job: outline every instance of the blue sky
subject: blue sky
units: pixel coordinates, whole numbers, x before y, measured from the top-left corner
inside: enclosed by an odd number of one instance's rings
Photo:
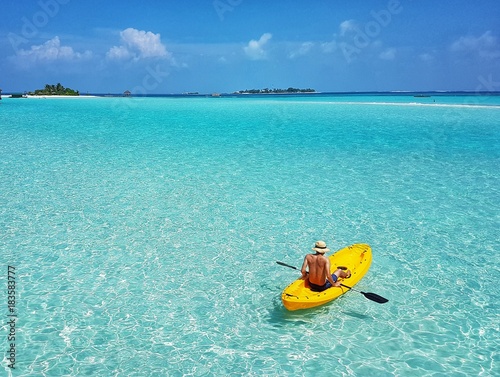
[[[26,0],[21,1],[1,1],[0,6],[0,87],[4,92],[29,91],[59,82],[82,93],[121,93],[126,89],[138,94],[198,92],[202,93],[225,92],[256,88],[312,88],[320,91],[461,90],[500,91],[500,0],[469,1],[389,0],[384,1],[328,0],[305,1],[291,0],[153,0],[149,1],[103,0]]]

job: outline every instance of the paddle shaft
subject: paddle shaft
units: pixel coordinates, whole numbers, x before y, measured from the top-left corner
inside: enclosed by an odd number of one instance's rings
[[[341,283],[340,285],[354,291],[362,293],[364,293],[351,287]]]
[[[283,266],[291,268],[296,270],[300,270],[298,268],[284,263],[282,262],[277,261],[276,263]]]

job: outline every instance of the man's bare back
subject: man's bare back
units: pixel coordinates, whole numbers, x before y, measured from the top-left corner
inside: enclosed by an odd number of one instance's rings
[[[327,280],[331,283],[332,287],[337,285],[333,280],[330,274],[330,262],[328,258],[321,254],[317,253],[318,254],[309,254],[305,256],[303,265],[301,271],[304,278],[308,277],[310,283],[321,286],[325,284]],[[306,268],[309,267],[309,272],[307,275]]]
[[[326,282],[326,271],[325,267],[327,263],[327,259],[321,255],[316,255],[308,254],[306,257],[307,264],[309,267],[309,273],[308,275],[309,281],[313,283],[313,284],[322,285]]]

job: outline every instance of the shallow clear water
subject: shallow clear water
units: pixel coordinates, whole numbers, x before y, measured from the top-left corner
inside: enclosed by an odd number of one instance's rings
[[[499,372],[499,256],[500,194],[500,97],[439,97],[434,105],[434,98],[386,97],[291,97],[259,98],[152,98],[2,99],[0,106],[0,238],[3,286],[6,282],[8,265],[16,267],[16,376],[152,376],[267,375],[314,376],[328,371],[340,376],[489,376]],[[356,288],[389,298],[383,306],[354,291],[321,308],[287,313],[280,301],[281,290],[298,276],[296,271],[275,264],[276,260],[298,266],[317,239],[324,239],[333,251],[358,241],[372,245],[373,266]],[[0,367],[10,373],[6,352]],[[5,314],[1,330],[9,330]],[[9,349],[5,336],[1,348]]]

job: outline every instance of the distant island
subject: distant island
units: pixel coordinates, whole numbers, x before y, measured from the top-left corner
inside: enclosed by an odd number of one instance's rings
[[[65,88],[64,86],[59,83],[55,84],[57,85],[52,85],[46,84],[44,89],[38,89],[33,92],[28,92],[28,95],[37,95],[35,96],[43,95],[48,96],[52,95],[67,96],[80,96],[79,92],[69,88]]]
[[[235,92],[238,94],[277,94],[298,93],[312,93],[317,92],[313,89],[301,89],[289,87],[288,89],[268,89],[270,88],[258,89],[242,90]]]

